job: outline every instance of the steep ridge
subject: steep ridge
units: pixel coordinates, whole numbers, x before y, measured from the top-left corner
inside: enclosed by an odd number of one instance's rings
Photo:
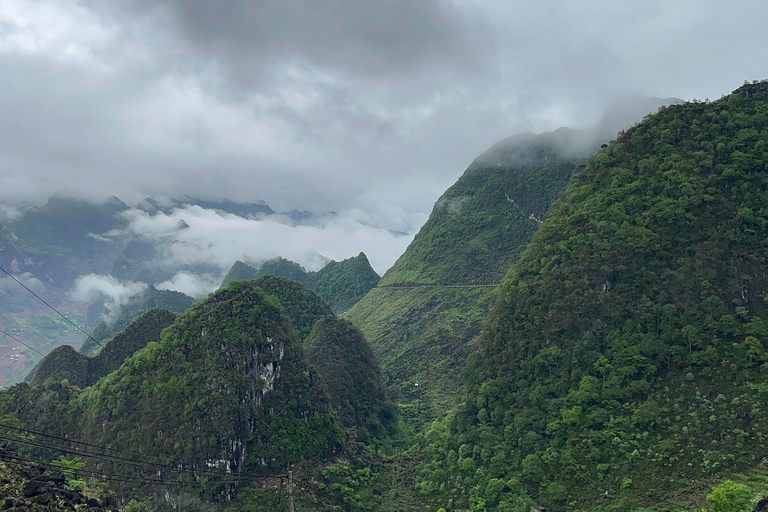
[[[158,341],[162,330],[174,322],[178,315],[162,309],[155,309],[144,313],[132,322],[126,329],[104,344],[106,348],[92,358],[77,352],[70,345],[63,345],[55,349],[44,358],[40,362],[25,380],[32,386],[39,386],[51,379],[55,381],[66,380],[69,385],[84,388],[95,384],[98,379],[119,368],[125,359],[146,346],[149,342]]]
[[[528,244],[544,218],[550,206],[573,174],[582,168],[588,157],[626,125],[631,125],[650,111],[674,99],[636,98],[630,102],[611,107],[597,127],[585,130],[563,128],[553,132],[517,135],[498,142],[474,161],[456,183],[439,198],[429,218],[406,251],[382,278],[378,286],[352,308],[346,317],[361,329],[381,364],[388,381],[393,383],[403,398],[403,413],[413,427],[419,431],[457,403],[463,393],[458,378],[469,354],[473,351],[495,287]],[[456,285],[478,285],[465,288]]]
[[[222,287],[235,280],[246,279],[251,280],[266,276],[276,276],[290,279],[305,284],[314,291],[330,306],[334,313],[341,314],[347,311],[367,293],[377,285],[380,279],[371,266],[365,254],[361,252],[358,256],[346,259],[339,262],[331,261],[318,271],[307,271],[299,264],[281,257],[270,259],[265,262],[257,269],[241,261],[236,261],[223,280]]]
[[[398,415],[397,408],[387,395],[379,366],[365,339],[358,329],[348,322],[334,318],[325,318],[316,323],[305,342],[306,353],[310,361],[327,383],[332,405],[339,414],[342,424],[356,433],[356,438],[363,442],[370,443],[394,433]]]
[[[163,333],[158,343],[151,343],[126,361],[122,367],[83,392],[71,403],[80,436],[148,454],[162,455],[177,463],[204,467],[212,460],[234,472],[251,471],[266,468],[282,468],[303,458],[328,456],[341,446],[344,437],[330,406],[322,380],[308,364],[288,319],[282,312],[279,304],[254,284],[238,281],[194,306]],[[162,414],[156,407],[163,403]]]
[[[482,340],[482,355],[470,365],[470,389],[465,403],[431,433],[422,490],[457,509],[477,510],[472,503],[482,502],[485,510],[506,510],[531,501],[550,510],[628,510],[657,504],[662,495],[699,479],[719,477],[759,464],[765,453],[759,447],[768,434],[768,407],[766,401],[767,340],[768,244],[764,235],[768,220],[768,82],[748,84],[724,99],[710,103],[697,102],[668,107],[627,132],[593,158],[584,171],[573,179],[522,257],[505,278]]]
[[[110,339],[122,332],[135,320],[148,311],[154,309],[163,309],[172,313],[181,314],[190,308],[196,300],[180,292],[168,290],[158,290],[150,286],[143,294],[122,307],[116,318],[110,324],[102,320],[90,334],[90,338],[85,340],[79,352],[88,356],[93,356],[99,353],[102,349],[93,339],[100,342]],[[89,316],[94,314],[89,310]]]
[[[306,285],[284,277],[270,276],[263,276],[252,282],[268,294],[277,297],[285,313],[288,317],[300,341],[304,341],[316,323],[320,320],[334,316],[329,306],[313,291]]]

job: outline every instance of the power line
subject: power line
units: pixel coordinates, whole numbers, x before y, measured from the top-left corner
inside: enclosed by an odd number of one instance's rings
[[[113,355],[111,351],[107,349],[105,345],[102,344],[60,312],[36,293],[0,266],[0,270],[34,296],[44,304],[59,315],[63,319],[74,327],[88,338],[104,349],[104,350]]]
[[[162,470],[170,472],[185,473],[189,473],[195,476],[207,476],[208,471],[198,471],[182,468],[162,467],[119,457],[80,451],[73,452],[62,447],[44,443],[26,440],[0,435],[0,439],[13,443],[50,450],[56,452],[77,454],[79,456],[90,458],[100,461],[105,462],[119,463],[131,465],[147,470]],[[223,478],[215,481],[223,483],[240,483],[251,480],[246,477],[239,477],[235,474],[230,474],[231,478]],[[219,472],[209,474],[222,477],[228,474]]]
[[[196,476],[217,477],[229,476],[230,477],[211,481],[225,483],[241,483],[261,479],[282,478],[284,475],[248,475],[241,473],[223,473],[219,470],[208,468],[191,469],[174,466],[164,463],[154,462],[148,457],[138,454],[132,454],[146,460],[138,460],[134,458],[122,457],[118,455],[112,455],[103,452],[112,451],[118,453],[130,453],[102,446],[64,438],[13,426],[0,424],[0,428],[4,428],[78,445],[99,449],[101,453],[88,452],[79,448],[69,449],[40,441],[36,443],[32,441],[5,437],[0,434],[0,439],[6,440],[37,447],[76,454],[91,458],[112,462],[125,462],[140,467],[165,470],[170,472],[189,473]]]
[[[0,333],[10,338],[20,344],[24,346],[43,357],[46,357],[44,356],[46,355],[41,352],[22,341],[6,332],[1,329],[0,328]]]
[[[155,468],[178,472],[186,472],[196,474],[209,474],[215,476],[221,476],[223,472],[211,468],[189,469],[179,468],[166,463],[158,462],[161,459],[149,460],[152,458],[142,455],[118,450],[102,446],[69,439],[21,428],[0,424],[0,428],[4,428],[68,443],[72,445],[78,445],[89,448],[97,449],[101,453],[87,452],[84,448],[74,447],[70,450],[64,451],[71,451],[95,458],[102,458],[113,462],[120,461],[142,466],[151,466]],[[108,453],[109,451],[133,455],[135,458],[125,457],[118,455],[112,455]],[[50,444],[45,446],[33,445],[45,448],[64,450],[64,448],[60,447],[55,447]],[[0,435],[0,439],[15,440],[19,438],[6,438]],[[29,443],[25,439],[22,443]]]

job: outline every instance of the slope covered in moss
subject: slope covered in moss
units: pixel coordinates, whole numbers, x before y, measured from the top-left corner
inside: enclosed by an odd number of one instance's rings
[[[168,290],[158,290],[150,286],[142,295],[123,306],[115,319],[110,324],[102,320],[91,333],[90,338],[86,339],[80,349],[80,353],[89,356],[93,356],[99,353],[102,349],[94,340],[104,343],[111,338],[122,332],[135,320],[148,311],[154,309],[163,309],[172,313],[181,314],[191,307],[196,300],[180,292]]]
[[[237,261],[229,270],[221,286],[225,286],[234,280],[241,279],[252,280],[267,276],[273,276],[286,278],[305,284],[314,291],[330,306],[334,313],[339,314],[346,312],[379,282],[380,278],[372,268],[365,254],[361,253],[357,256],[339,262],[331,261],[318,271],[307,271],[299,264],[281,257],[268,260],[257,269],[241,261]]]
[[[332,405],[339,414],[340,419],[344,427],[355,430],[357,439],[368,443],[393,433],[398,415],[397,409],[387,395],[379,366],[365,339],[358,329],[348,322],[334,318],[326,318],[316,323],[305,342],[305,346],[308,358],[327,383]]]
[[[746,85],[720,101],[670,106],[627,132],[590,160],[584,172],[573,179],[522,257],[506,276],[482,341],[483,355],[471,366],[468,401],[434,431],[428,451],[433,461],[425,471],[422,489],[461,510],[506,510],[528,499],[551,510],[628,510],[657,502],[660,496],[698,479],[722,475],[756,465],[764,455],[760,449],[768,435],[767,339],[768,245],[765,234],[768,223],[768,83]]]
[[[69,385],[84,388],[96,383],[98,379],[119,368],[125,359],[146,346],[149,342],[158,341],[162,330],[174,322],[177,315],[161,309],[154,309],[145,313],[132,322],[124,331],[105,343],[106,350],[101,350],[97,355],[90,357],[77,352],[71,346],[65,345],[59,347],[43,358],[26,380],[31,386],[40,386],[49,379],[56,381],[66,380]]]

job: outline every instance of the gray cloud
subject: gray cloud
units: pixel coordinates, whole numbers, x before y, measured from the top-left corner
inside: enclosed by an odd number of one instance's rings
[[[90,0],[6,0],[0,4],[0,200],[43,200],[54,191],[99,199],[112,194],[134,203],[144,195],[165,194],[266,201],[275,208],[347,212],[395,230],[415,225],[478,153],[514,132],[550,130],[562,125],[584,127],[598,122],[605,106],[614,98],[630,93],[689,98],[716,98],[748,80],[763,77],[768,34],[761,25],[768,10],[764,2],[742,0],[726,4],[712,0],[622,2],[542,0],[453,2],[446,0],[372,2],[289,0],[207,2],[202,0],[123,0],[115,3]]]

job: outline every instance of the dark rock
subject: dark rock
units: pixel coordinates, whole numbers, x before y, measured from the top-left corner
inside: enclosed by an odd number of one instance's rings
[[[29,480],[23,484],[21,491],[22,491],[22,495],[26,498],[37,496],[44,493],[46,489],[48,483],[37,480]]]
[[[759,502],[757,503],[755,507],[754,512],[768,512],[768,496],[761,498]]]

